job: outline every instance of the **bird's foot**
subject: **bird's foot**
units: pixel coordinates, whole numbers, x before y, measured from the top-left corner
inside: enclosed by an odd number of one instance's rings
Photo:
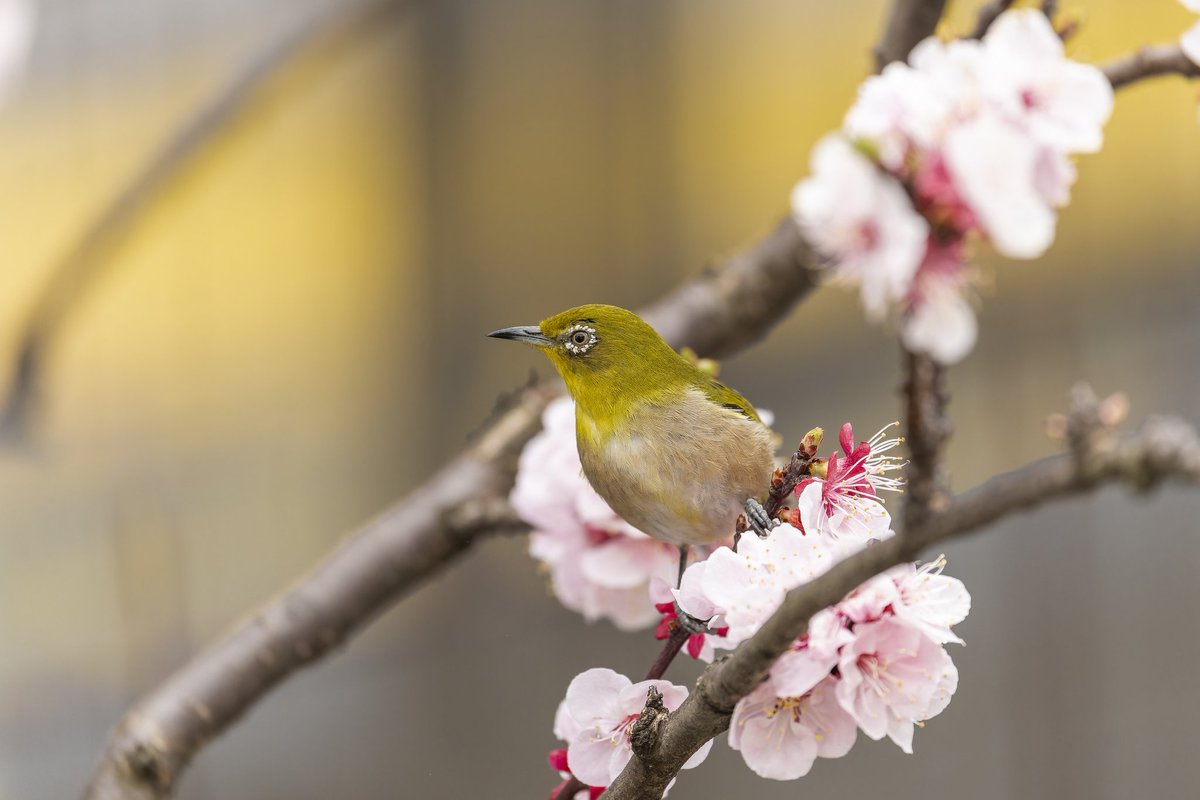
[[[689,634],[695,634],[699,633],[703,634],[712,633],[707,624],[709,620],[702,620],[684,612],[677,602],[675,608],[677,618],[676,621],[680,628]]]
[[[780,524],[779,520],[770,518],[761,503],[752,497],[745,501],[744,506],[747,522],[760,538],[766,538],[772,529]]]

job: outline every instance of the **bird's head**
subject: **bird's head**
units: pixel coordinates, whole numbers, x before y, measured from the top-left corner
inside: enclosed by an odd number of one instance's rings
[[[552,361],[577,401],[585,401],[593,394],[601,393],[609,397],[631,393],[644,395],[653,393],[655,388],[686,379],[690,365],[669,346],[652,327],[631,311],[610,305],[592,304],[570,309],[545,319],[538,326],[517,326],[494,331],[488,336],[525,342],[540,348]]]

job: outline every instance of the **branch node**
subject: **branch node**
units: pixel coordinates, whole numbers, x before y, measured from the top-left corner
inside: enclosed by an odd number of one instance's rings
[[[662,693],[652,685],[648,690],[646,705],[630,730],[630,743],[633,753],[644,761],[650,761],[658,742],[662,725],[670,713],[665,708]]]
[[[166,792],[171,787],[171,771],[168,757],[160,749],[145,742],[137,742],[131,749],[124,759],[125,765],[132,779],[153,788],[157,792]]]

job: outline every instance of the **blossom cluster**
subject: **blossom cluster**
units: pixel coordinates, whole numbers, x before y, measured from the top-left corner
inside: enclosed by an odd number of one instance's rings
[[[551,751],[549,761],[565,780],[573,775],[589,787],[589,796],[594,797],[617,777],[631,758],[630,732],[645,706],[650,688],[655,688],[661,693],[665,709],[674,712],[688,695],[688,689],[663,680],[646,680],[635,684],[626,677],[607,668],[592,668],[578,675],[572,680],[555,716],[554,735],[567,743],[567,747]],[[683,770],[695,767],[706,759],[713,743],[709,740],[683,764]]]
[[[517,513],[534,527],[530,542],[530,554],[548,569],[553,593],[568,608],[582,613],[588,621],[605,618],[622,630],[635,630],[654,624],[661,616],[649,598],[652,579],[675,582],[678,566],[678,551],[674,546],[652,539],[620,518],[592,488],[583,475],[575,438],[574,402],[565,397],[553,401],[543,414],[543,430],[529,442],[521,454],[516,483],[509,499]]]
[[[894,63],[864,82],[840,132],[827,136],[813,149],[812,174],[793,189],[792,205],[798,224],[828,261],[835,279],[858,286],[867,315],[878,322],[894,309],[901,315],[901,334],[906,346],[948,364],[962,359],[974,345],[977,327],[969,296],[978,275],[968,266],[970,244],[984,237],[1004,256],[1028,260],[1042,255],[1054,239],[1057,209],[1067,204],[1076,173],[1070,155],[1098,151],[1113,102],[1112,88],[1100,69],[1067,59],[1062,41],[1044,15],[1035,9],[1014,9],[1000,16],[981,41],[926,39],[913,50],[907,63]]]
[[[736,706],[728,740],[755,773],[767,778],[785,780],[805,776],[818,756],[832,758],[847,754],[860,730],[873,740],[887,736],[906,752],[912,753],[913,728],[944,710],[957,686],[957,671],[943,644],[962,641],[951,629],[969,613],[970,598],[962,582],[943,574],[944,558],[923,565],[903,564],[867,582],[836,605],[814,615],[807,630],[775,664],[767,680]],[[861,495],[853,495],[861,504],[860,517],[827,514],[822,504],[802,504],[799,509],[804,528],[788,524],[774,529],[767,538],[743,537],[737,551],[720,548],[706,561],[690,567],[677,596],[682,611],[694,615],[712,612],[709,622],[727,628],[724,636],[711,638],[714,648],[733,647],[752,636],[781,603],[786,592],[817,577],[845,557],[892,533],[864,524],[877,513]],[[839,494],[818,480],[801,492]]]
[[[818,756],[832,758],[848,753],[860,730],[873,739],[889,738],[911,753],[914,726],[942,712],[957,687],[957,671],[943,645],[961,641],[951,628],[969,613],[970,598],[961,582],[942,573],[946,561],[940,557],[929,565],[904,564],[868,581],[836,605],[813,616],[808,629],[776,663],[766,681],[736,705],[728,739],[754,772],[771,779],[795,779],[807,773]],[[815,476],[796,487],[797,505],[765,539],[746,533],[735,548],[723,546],[687,569],[678,588],[668,591],[679,611],[706,623],[709,633],[694,634],[688,643],[692,655],[710,661],[716,650],[733,648],[753,635],[779,606],[787,592],[822,574],[843,558],[891,535],[891,519],[878,494],[899,485],[888,473],[900,466],[888,453],[898,442],[881,433],[856,444],[849,423],[839,431],[839,451],[816,463]],[[551,763],[565,778],[574,775],[597,791],[616,777],[630,758],[629,734],[652,684],[663,693],[666,706],[673,709],[686,697],[686,689],[660,681],[633,682],[609,670],[591,669],[575,677],[555,718],[555,734],[568,745],[551,753]],[[692,767],[707,754],[707,745],[688,764]],[[669,619],[678,613],[663,603]]]

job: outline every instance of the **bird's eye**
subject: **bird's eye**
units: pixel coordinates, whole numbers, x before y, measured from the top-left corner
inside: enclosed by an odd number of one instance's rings
[[[598,339],[595,333],[595,329],[579,323],[567,331],[563,340],[565,349],[573,355],[583,355],[595,345]]]

